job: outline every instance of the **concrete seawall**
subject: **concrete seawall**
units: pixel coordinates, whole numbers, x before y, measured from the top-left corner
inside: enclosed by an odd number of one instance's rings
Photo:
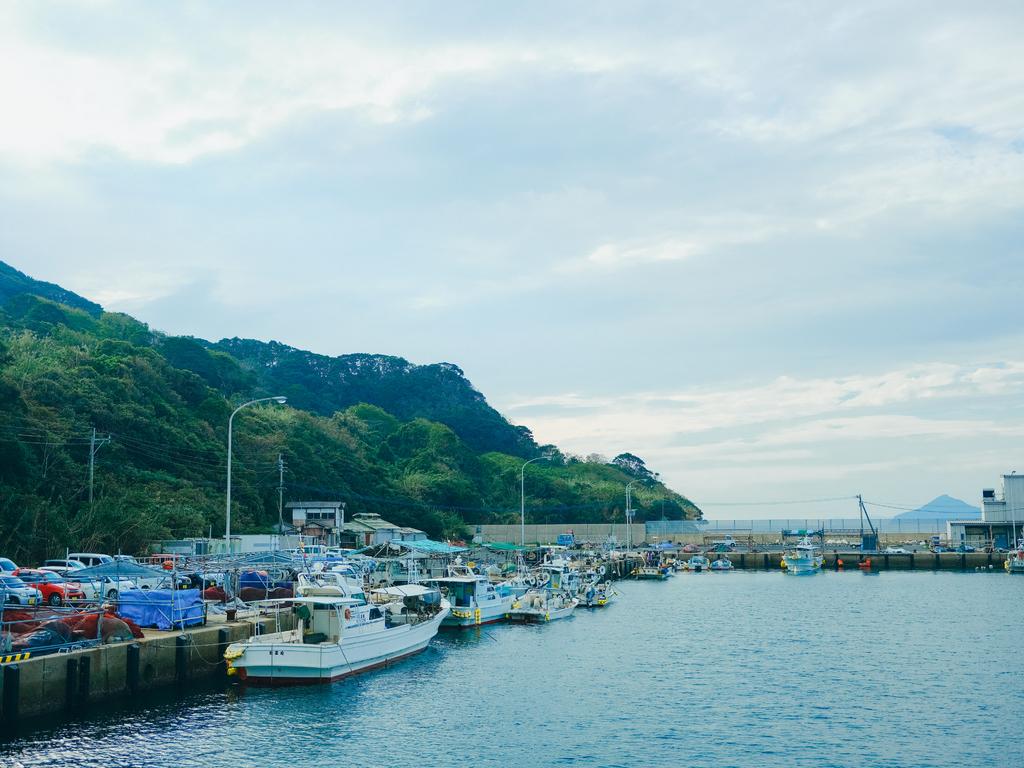
[[[6,732],[23,719],[55,714],[81,712],[97,702],[128,698],[159,687],[185,684],[189,681],[224,674],[223,653],[229,643],[249,638],[254,632],[254,621],[237,621],[229,623],[220,622],[181,631],[162,632],[146,631],[147,636],[129,643],[117,643],[86,649],[35,657],[0,667],[0,720]],[[261,632],[275,631],[273,619],[260,619]],[[281,627],[292,629],[291,613],[281,613]]]
[[[983,569],[1002,570],[1006,555],[1001,553],[940,553],[924,552],[901,554],[875,554],[855,552],[841,552],[825,551],[825,569],[837,568],[837,560],[842,560],[844,569],[857,569],[862,561],[871,560],[871,570],[968,570]],[[781,569],[782,552],[765,553],[726,553],[722,555],[731,561],[736,568],[763,570]]]

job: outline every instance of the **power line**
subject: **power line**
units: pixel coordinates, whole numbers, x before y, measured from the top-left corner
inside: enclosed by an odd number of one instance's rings
[[[845,496],[843,497],[836,497],[809,499],[770,501],[746,502],[700,502],[700,507],[715,506],[733,506],[737,507],[758,506],[776,506],[798,504],[806,504],[821,503],[841,501],[852,501],[858,498],[855,496]]]

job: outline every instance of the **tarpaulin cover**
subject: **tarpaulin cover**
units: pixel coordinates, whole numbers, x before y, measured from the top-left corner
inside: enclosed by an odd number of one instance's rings
[[[163,630],[203,624],[204,615],[202,595],[198,589],[184,590],[122,590],[118,602],[118,614],[133,621],[141,627],[153,627]]]

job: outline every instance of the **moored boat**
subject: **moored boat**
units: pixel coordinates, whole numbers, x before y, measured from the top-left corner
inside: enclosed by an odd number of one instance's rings
[[[728,571],[734,569],[733,563],[727,558],[721,557],[710,563],[710,570],[715,571]]]
[[[585,584],[580,593],[579,598],[579,605],[587,608],[603,607],[612,602],[617,593],[613,589],[610,582],[595,582]]]
[[[1024,537],[1017,541],[1016,548],[1007,553],[1007,557],[1004,563],[1004,566],[1008,573],[1024,574]]]
[[[228,673],[248,683],[262,685],[282,685],[324,683],[389,664],[424,650],[448,615],[450,607],[437,591],[416,584],[377,590],[373,604],[348,596],[341,585],[307,583],[299,588],[300,594],[294,598],[266,601],[262,604],[291,604],[297,624],[295,629],[257,635],[244,641],[230,644],[224,654]]]
[[[820,551],[811,541],[809,537],[805,536],[799,542],[794,549],[786,553],[782,562],[786,572],[796,575],[802,575],[814,573],[821,569],[824,559]]]
[[[641,566],[634,568],[631,574],[634,578],[644,580],[664,580],[668,578],[667,569],[651,566]]]
[[[460,563],[449,566],[446,577],[430,580],[430,583],[438,585],[451,605],[451,611],[441,624],[445,627],[467,627],[504,621],[507,617],[515,598],[511,588],[502,584],[495,585],[485,576],[477,573],[467,566]]]
[[[703,572],[709,570],[711,564],[707,557],[700,554],[691,556],[685,565],[685,569],[694,572]]]
[[[527,623],[547,622],[570,617],[580,601],[563,590],[531,589],[513,603],[509,616],[509,620]]]

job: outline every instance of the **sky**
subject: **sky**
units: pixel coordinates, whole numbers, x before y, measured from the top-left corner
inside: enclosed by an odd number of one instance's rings
[[[981,490],[1024,463],[1024,45],[1024,6],[1018,2],[731,2],[358,4],[33,2],[0,4],[0,259],[172,334],[270,339],[327,354],[370,352],[399,355],[418,363],[453,361],[508,419],[531,427],[538,440],[580,454],[634,452],[712,517],[853,516],[852,494],[898,506],[917,506],[944,492],[978,504]]]

